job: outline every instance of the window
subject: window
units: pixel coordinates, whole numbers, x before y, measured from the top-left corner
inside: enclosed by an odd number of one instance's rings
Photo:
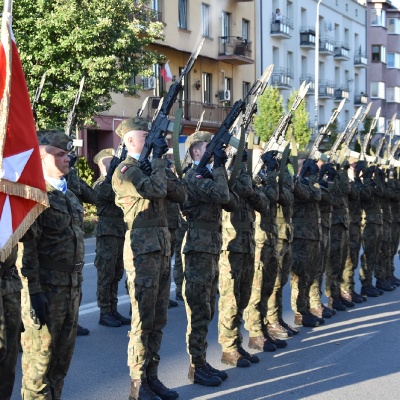
[[[378,133],[384,133],[386,130],[386,125],[385,118],[383,117],[379,117],[377,123],[376,128]]]
[[[355,15],[357,18],[358,14],[358,9],[355,9]]]
[[[388,53],[387,56],[387,67],[390,68],[395,68],[400,69],[400,53]]]
[[[208,4],[202,3],[202,32],[203,36],[208,37],[210,37],[210,7]]]
[[[207,104],[211,104],[212,102],[211,87],[212,75],[208,73],[203,73],[202,76],[202,86],[203,90],[202,95],[202,102]]]
[[[389,18],[388,21],[388,34],[400,34],[400,19],[396,18]]]
[[[242,19],[242,38],[245,40],[249,40],[250,38],[250,21],[246,20],[247,19]]]
[[[371,62],[381,62],[386,63],[386,47],[382,45],[372,45],[372,52],[371,50],[372,58]]]
[[[389,88],[388,86],[387,90],[387,94],[386,98],[387,102],[391,102],[400,103],[400,87],[393,87]]]
[[[377,9],[372,9],[371,12],[371,26],[380,26],[385,27],[386,25],[386,12],[385,10]]]
[[[183,29],[187,29],[187,0],[179,0],[178,7],[178,24],[179,28]]]
[[[371,98],[377,98],[384,99],[385,97],[385,83],[383,82],[371,82]]]
[[[230,14],[226,12],[222,12],[221,29],[221,36],[226,38],[223,40],[229,42],[229,38],[231,30],[231,14]]]
[[[226,78],[225,76],[224,88],[225,86],[225,91],[228,91],[230,94],[230,99],[231,99],[232,93],[231,94],[232,88],[232,79],[230,78]],[[226,100],[224,106],[230,106],[231,104],[231,100],[230,100]]]

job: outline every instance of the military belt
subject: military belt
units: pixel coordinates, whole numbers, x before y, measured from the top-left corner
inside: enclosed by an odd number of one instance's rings
[[[292,222],[292,218],[287,218],[287,219],[283,217],[277,217],[277,219],[276,219],[278,224],[291,224]]]
[[[227,221],[223,223],[224,227],[224,228],[228,228],[232,227],[236,229],[253,229],[256,227],[256,223],[255,222],[245,221]]]
[[[222,228],[220,224],[214,222],[202,221],[188,221],[188,228],[190,229],[194,228],[203,229],[207,230],[212,231],[222,232]]]
[[[342,215],[346,214],[347,209],[345,208],[342,208],[338,209],[333,209],[333,214],[338,215]]]
[[[146,219],[131,221],[129,221],[125,223],[126,227],[128,230],[140,228],[157,227],[167,227],[168,223],[167,219],[163,218],[159,218],[161,219]]]
[[[12,279],[12,274],[13,276],[14,271],[16,271],[16,267],[14,266],[6,268],[2,271],[0,271],[0,279],[4,280],[8,280]]]
[[[84,264],[84,261],[73,264],[67,264],[55,261],[50,259],[46,257],[39,257],[39,262],[40,266],[49,269],[58,271],[71,273],[76,272],[81,272],[83,268]]]
[[[324,213],[321,213],[321,218],[328,219],[329,217],[329,220],[332,216],[332,213],[328,212]]]
[[[316,223],[320,224],[321,222],[321,218],[293,218],[293,223]]]
[[[271,217],[267,217],[265,218],[261,221],[260,225],[263,224],[273,224],[277,225],[277,218]]]
[[[103,216],[99,216],[99,221],[110,222],[123,221],[123,217],[122,216],[120,217],[115,217]]]

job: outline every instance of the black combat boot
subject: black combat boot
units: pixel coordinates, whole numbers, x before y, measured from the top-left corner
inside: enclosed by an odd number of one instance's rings
[[[277,338],[273,335],[267,331],[263,333],[266,340],[266,342],[270,343],[276,346],[276,348],[283,348],[287,347],[287,342],[284,340],[279,339]]]
[[[79,325],[78,324],[77,331],[77,336],[85,336],[89,335],[90,332],[89,329],[83,327]]]
[[[300,329],[293,327],[289,324],[288,324],[282,319],[279,320],[280,325],[288,331],[289,336],[297,335],[300,331]]]
[[[340,301],[345,307],[350,308],[351,308],[355,306],[355,303],[352,298],[351,294],[343,290],[339,296]]]
[[[248,367],[251,365],[250,361],[243,357],[238,351],[235,350],[231,352],[223,352],[222,355],[221,362],[232,366],[241,368]]]
[[[211,374],[218,377],[223,381],[227,379],[228,378],[228,374],[225,372],[227,371],[219,370],[213,367],[207,362],[206,361],[206,366],[209,370]]]
[[[202,365],[204,366],[199,367],[193,366],[195,365],[190,365],[188,375],[188,379],[193,383],[197,383],[201,385],[210,387],[215,386],[220,386],[222,382],[221,378],[217,376],[212,374],[206,364]]]
[[[150,388],[146,379],[133,379],[131,380],[129,400],[163,400],[153,392]]]
[[[384,291],[393,291],[396,287],[395,285],[391,285],[390,283],[383,279],[377,279],[376,283],[376,287],[378,290],[380,289]]]
[[[131,323],[131,319],[123,316],[116,310],[114,310],[113,312],[112,310],[112,315],[119,321],[121,322],[121,325],[130,325]]]
[[[259,363],[260,360],[258,356],[248,353],[247,351],[242,348],[244,347],[239,346],[237,350],[243,357],[252,363]]]
[[[179,398],[179,396],[178,392],[168,388],[159,380],[157,376],[148,376],[147,379],[148,385],[153,392],[163,400],[174,400]]]
[[[99,324],[102,325],[110,327],[119,327],[121,326],[121,322],[115,318],[115,317],[111,312],[109,313],[100,313],[100,315]]]
[[[250,337],[249,340],[248,347],[259,351],[268,352],[272,352],[276,351],[277,347],[274,344],[267,341],[266,340],[264,336],[259,336],[257,337]]]
[[[365,285],[367,286],[362,286],[361,291],[361,296],[374,297],[378,297],[381,295],[380,293],[374,286],[370,285]]]
[[[347,309],[345,305],[343,304],[338,296],[334,296],[336,297],[330,297],[328,303],[328,307],[336,310],[337,311],[346,311]]]

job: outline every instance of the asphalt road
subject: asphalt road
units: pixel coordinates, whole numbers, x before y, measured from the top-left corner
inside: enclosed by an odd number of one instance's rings
[[[219,388],[208,388],[192,384],[187,379],[189,360],[185,346],[186,318],[184,305],[169,310],[169,320],[164,332],[159,377],[166,385],[175,389],[180,393],[180,399],[208,399],[231,400],[272,399],[276,400],[297,399],[334,400],[355,399],[382,400],[398,398],[400,389],[400,288],[394,291],[338,314],[318,328],[302,328],[300,334],[289,340],[287,349],[278,349],[275,353],[259,353],[261,362],[245,369],[231,368],[220,362],[221,349],[217,339],[217,314],[210,326],[207,359],[215,367],[227,370],[229,377]],[[78,337],[73,359],[64,387],[63,400],[127,400],[129,393],[130,379],[126,359],[129,327],[109,328],[98,324],[99,313],[96,303],[96,271],[93,265],[95,239],[86,239],[86,264],[84,270],[83,300],[80,310],[80,324],[90,329],[90,336]],[[119,310],[124,316],[129,314],[129,299],[121,282]],[[293,323],[293,314],[290,309],[289,297],[290,289],[287,284],[284,292],[285,320]],[[21,373],[19,360],[13,399],[20,399]],[[245,346],[248,340],[247,332],[243,329]],[[396,265],[399,270],[399,261],[396,257]]]

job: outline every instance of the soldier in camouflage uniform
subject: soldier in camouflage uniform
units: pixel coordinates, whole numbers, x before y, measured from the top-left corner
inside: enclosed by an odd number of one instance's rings
[[[221,147],[214,152],[214,170],[212,174],[207,167],[197,171],[197,165],[203,156],[207,144],[211,139],[211,134],[203,131],[197,131],[185,141],[194,164],[186,173],[184,179],[187,189],[187,198],[183,207],[184,213],[187,217],[188,228],[183,245],[184,277],[183,288],[188,324],[186,337],[187,349],[190,356],[190,365],[188,377],[191,382],[206,386],[219,386],[223,380],[227,378],[227,374],[212,367],[206,360],[208,326],[213,318],[215,310],[219,270],[218,265],[222,243],[221,227],[222,207],[230,202],[230,193],[227,182],[227,176],[224,165],[227,160],[227,156]]]
[[[261,213],[266,213],[268,209],[268,200],[262,191],[253,185],[251,175],[247,172],[245,162],[242,162],[232,189],[238,194],[240,203],[238,209],[232,212],[223,211],[222,220],[222,250],[219,263],[220,270],[219,283],[219,318],[218,322],[219,342],[222,346],[222,362],[236,367],[248,367],[252,363],[259,363],[259,358],[246,352],[242,346],[243,339],[240,330],[244,310],[247,306],[250,298],[254,272],[254,261],[255,245],[254,232],[255,210]],[[247,162],[247,155],[244,154],[245,158]]]
[[[16,366],[21,327],[21,294],[22,284],[15,266],[17,258],[17,247],[15,247],[10,255],[4,262],[0,262],[0,378],[0,399],[7,400],[11,398],[15,377]]]
[[[122,121],[116,132],[124,141],[128,154],[127,158],[118,166],[113,175],[112,185],[116,195],[115,202],[123,211],[127,229],[124,246],[124,266],[126,271],[132,310],[132,318],[128,354],[128,362],[131,377],[130,400],[147,399],[155,400],[162,398],[175,399],[179,397],[178,393],[164,386],[158,378],[158,368],[160,360],[159,352],[161,345],[162,331],[167,321],[169,294],[171,281],[170,259],[171,255],[170,236],[167,224],[167,199],[176,202],[183,202],[185,195],[185,189],[170,169],[166,168],[166,160],[161,158],[168,149],[168,145],[164,137],[160,136],[153,143],[153,158],[151,162],[147,159],[140,163],[136,160],[140,157],[148,131],[148,120],[137,117]]]
[[[108,170],[112,159],[113,149],[104,149],[97,154],[93,160],[99,167],[101,174],[93,186],[96,193],[96,205],[98,220],[95,233],[96,235],[96,255],[94,264],[97,269],[97,302],[100,309],[100,315],[99,324],[111,327],[117,327],[130,324],[130,319],[123,316],[117,311],[118,295],[118,285],[124,274],[123,255],[124,238],[126,230],[122,210],[115,203],[115,194],[111,185],[111,181],[106,179]]]
[[[43,170],[50,206],[36,220],[19,243],[19,255],[18,266],[23,277],[22,303],[22,318],[25,330],[20,337],[23,350],[22,361],[22,398],[34,400],[40,399],[53,400],[60,399],[65,377],[68,371],[75,345],[82,276],[81,272],[84,261],[83,209],[75,195],[69,190],[63,177],[68,171],[68,152],[72,146],[72,140],[61,131],[38,131],[38,138]]]
[[[182,290],[182,286],[184,277],[183,273],[182,252],[182,246],[185,235],[188,227],[187,222],[184,216],[180,212],[180,227],[177,228],[175,232],[175,243],[174,252],[175,262],[173,270],[173,277],[176,287],[175,291],[176,295],[176,300],[183,301]]]
[[[391,265],[390,270],[390,274],[386,279],[393,285],[400,286],[400,280],[394,274],[395,270],[394,263],[394,258],[397,254],[400,238],[400,182],[397,173],[397,169],[394,168],[389,171],[387,183],[393,192],[394,196],[391,200],[392,223],[391,228],[391,260],[390,258]]]

